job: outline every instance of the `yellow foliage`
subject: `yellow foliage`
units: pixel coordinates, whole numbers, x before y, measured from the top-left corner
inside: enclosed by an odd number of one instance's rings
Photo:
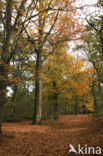
[[[93,77],[92,76],[95,71],[92,67],[88,68],[86,68],[85,62],[82,60],[78,60],[69,55],[66,51],[67,50],[60,50],[58,51],[57,51],[52,55],[49,57],[43,69],[44,75],[43,74],[44,85],[45,87],[43,88],[52,92],[54,91],[51,88],[53,87],[52,84],[54,81],[56,84],[56,92],[65,94],[69,96],[69,95],[78,96],[82,96],[87,94],[90,92],[91,88],[90,86],[91,86],[93,79]]]

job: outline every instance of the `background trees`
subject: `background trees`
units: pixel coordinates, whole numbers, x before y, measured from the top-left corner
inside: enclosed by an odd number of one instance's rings
[[[42,75],[43,81],[43,90],[42,107],[43,111],[42,112],[42,119],[52,119],[57,120],[59,115],[59,113],[69,113],[74,114],[83,113],[84,109],[85,113],[89,111],[93,111],[93,102],[91,94],[90,96],[92,82],[93,80],[92,76],[94,73],[94,69],[92,68],[85,68],[85,64],[82,60],[78,60],[68,54],[65,48],[61,47],[63,48],[61,48],[57,50],[53,54],[49,56],[43,65]],[[26,73],[28,70],[29,74],[29,75],[26,75],[22,81],[23,81],[21,86],[18,83],[18,87],[16,91],[14,90],[12,94],[8,99],[8,103],[5,105],[4,118],[5,121],[20,121],[24,119],[32,119],[33,117],[33,102],[35,89],[31,90],[30,89],[30,83],[29,86],[24,82],[28,80],[33,84],[35,80],[35,68],[34,66],[31,62],[29,67],[26,69]],[[31,76],[30,78],[30,72],[31,74],[32,72]],[[22,77],[23,79],[23,75],[22,73]]]
[[[33,1],[28,3],[28,1],[27,0],[17,1],[12,0],[4,1],[1,0],[0,3],[0,20],[2,27],[1,31],[0,50],[0,88],[0,135],[1,133],[1,125],[2,121],[3,107],[6,102],[6,91],[8,84],[9,86],[11,82],[9,82],[8,77],[9,74],[11,74],[9,71],[10,64],[16,56],[18,53],[17,49],[19,40],[21,39],[22,34],[24,30],[24,27],[28,25],[28,21],[32,18],[30,12],[28,12],[34,10],[32,9],[31,9],[33,2],[36,3]]]
[[[92,76],[94,72],[92,68],[86,68],[83,60],[78,60],[68,54],[67,51],[70,47],[67,41],[74,41],[78,35],[78,33],[83,31],[83,25],[79,23],[77,16],[79,16],[77,11],[75,7],[75,1],[62,0],[39,0],[35,1],[23,0],[20,1],[16,0],[1,0],[0,3],[2,7],[0,7],[0,26],[3,26],[0,30],[0,93],[0,135],[1,133],[1,127],[3,112],[3,108],[5,103],[7,103],[5,109],[11,117],[9,118],[14,118],[21,107],[23,111],[27,112],[24,118],[33,118],[33,124],[37,124],[41,123],[42,113],[42,100],[44,104],[45,103],[44,99],[51,98],[52,104],[53,119],[58,119],[58,106],[60,102],[64,99],[66,104],[68,100],[72,101],[69,103],[75,104],[75,114],[78,114],[78,109],[80,105],[79,102],[84,99],[90,97],[89,92],[92,80]],[[89,41],[88,38],[84,39],[87,49],[87,43],[91,44],[94,49],[99,50],[98,41],[101,46],[99,54],[101,59],[102,45],[102,40],[101,35],[102,23],[98,29],[99,22],[95,25],[89,23],[97,22],[90,20],[86,20],[89,24],[91,26],[87,28],[91,31],[89,31],[90,39],[94,41]],[[33,104],[28,105],[28,99],[32,102],[33,100],[33,91],[35,95],[34,102],[34,118],[31,114],[27,115],[28,111],[32,112]],[[98,32],[96,45],[95,43],[92,29],[91,24],[94,31]],[[12,95],[8,98],[7,91],[8,87],[12,90]],[[22,94],[24,99],[25,103],[22,105],[23,101],[18,99]],[[98,82],[100,82],[101,72],[99,69],[98,74]],[[94,67],[97,71],[97,62]],[[42,98],[42,87],[43,89],[43,101]],[[94,54],[89,56],[94,58]],[[6,118],[5,113],[4,114],[4,118]],[[71,107],[71,113],[72,111],[72,105]],[[102,19],[102,16],[99,17]],[[95,30],[100,29],[97,31]]]
[[[87,58],[87,59],[93,66],[96,71],[96,73],[94,75],[94,79],[92,87],[92,92],[94,99],[94,103],[95,113],[97,114],[102,111],[103,106],[102,105],[102,94],[103,87],[102,89],[103,75],[103,2],[100,0],[98,0],[94,7],[94,12],[89,15],[86,15],[85,19],[87,23],[87,25],[85,27],[85,32],[83,36],[82,37],[83,41],[83,45],[82,46],[78,46],[79,49],[83,48],[84,52],[85,51]]]

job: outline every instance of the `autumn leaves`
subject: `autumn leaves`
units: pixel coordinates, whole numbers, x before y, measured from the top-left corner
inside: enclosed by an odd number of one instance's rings
[[[63,0],[42,0],[32,1],[22,0],[20,1],[16,0],[8,1],[0,1],[0,3],[3,7],[0,10],[0,21],[3,26],[3,30],[0,31],[1,38],[0,41],[3,44],[0,47],[0,62],[9,66],[8,71],[5,70],[6,65],[1,72],[1,65],[0,68],[0,77],[3,76],[3,79],[0,80],[0,92],[5,90],[5,94],[3,94],[3,98],[0,93],[0,108],[1,117],[0,121],[2,124],[2,117],[3,107],[5,103],[7,94],[6,89],[8,86],[12,88],[19,86],[26,85],[26,81],[32,81],[35,89],[34,108],[34,115],[33,124],[41,123],[42,115],[42,85],[46,86],[47,81],[49,83],[47,90],[49,91],[50,82],[51,84],[55,84],[56,90],[54,94],[54,98],[57,98],[57,93],[62,91],[69,95],[71,90],[73,95],[74,94],[78,96],[88,92],[89,86],[89,81],[91,78],[86,69],[82,70],[84,66],[84,62],[81,60],[77,60],[72,57],[68,55],[67,50],[65,50],[68,46],[68,41],[75,40],[77,32],[82,32],[82,25],[78,23],[78,19],[75,16],[77,12],[73,4],[73,1]],[[8,84],[4,82],[6,78],[8,82],[8,78],[12,81]],[[26,76],[28,72],[30,76]],[[29,78],[32,74],[32,79]],[[46,89],[44,86],[44,90]]]

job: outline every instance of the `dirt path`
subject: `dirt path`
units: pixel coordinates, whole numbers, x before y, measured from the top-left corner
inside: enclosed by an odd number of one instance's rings
[[[103,129],[99,127],[99,123],[97,119],[93,120],[91,116],[79,115],[78,116],[72,115],[65,115],[67,116],[60,117],[59,122],[53,122],[51,121],[45,122],[40,126],[33,126],[30,121],[25,121],[18,123],[4,123],[3,126],[3,130],[4,134],[3,135],[2,142],[0,145],[0,156],[69,156],[67,155],[73,156],[73,154],[68,154],[69,149],[69,145],[71,144],[75,147],[77,147],[79,143],[81,146],[85,146],[85,145],[94,147],[99,146],[103,149]]]

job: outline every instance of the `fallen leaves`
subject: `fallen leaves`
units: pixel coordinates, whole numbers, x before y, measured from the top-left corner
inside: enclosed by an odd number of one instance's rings
[[[61,116],[58,122],[49,121],[45,122],[44,121],[42,125],[36,126],[32,125],[30,121],[25,121],[18,123],[4,123],[3,126],[3,132],[4,132],[0,146],[0,156],[68,156],[69,147],[69,144],[73,144],[76,148],[78,144],[92,146],[94,147],[99,146],[103,149],[103,134],[102,129],[100,126],[100,122],[97,121],[101,119],[93,119],[91,115],[90,116],[86,115],[77,115],[79,116],[72,115]],[[69,155],[73,155],[74,154],[69,154]]]

